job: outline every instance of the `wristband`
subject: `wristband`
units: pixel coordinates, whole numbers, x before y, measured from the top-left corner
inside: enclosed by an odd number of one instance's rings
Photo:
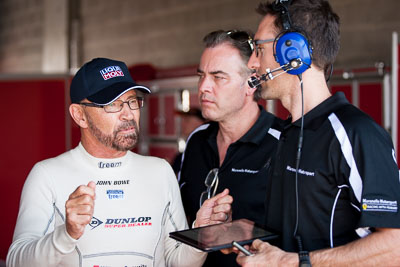
[[[312,266],[310,260],[309,256],[309,252],[307,251],[301,251],[297,254],[299,254],[299,267],[310,267]]]

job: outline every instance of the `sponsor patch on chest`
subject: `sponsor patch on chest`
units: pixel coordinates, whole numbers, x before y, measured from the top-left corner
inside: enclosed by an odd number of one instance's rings
[[[113,180],[115,181],[109,180],[98,180],[96,183],[96,185],[100,186],[103,185],[128,185],[130,184],[130,180]]]
[[[140,217],[118,218],[104,218],[100,219],[95,217],[94,216],[89,224],[92,230],[96,228],[101,225],[102,227],[107,228],[122,228],[135,227],[152,226],[152,217],[150,217],[140,216]]]
[[[111,189],[113,190],[107,190],[106,192],[109,200],[110,199],[123,199],[124,197],[124,191],[122,190],[117,190]]]
[[[232,173],[244,173],[255,174],[259,172],[259,170],[254,170],[242,168],[241,169],[233,168],[231,169]]]
[[[315,172],[303,170],[304,169],[298,169],[298,173],[306,176],[315,176]],[[296,173],[296,168],[290,167],[292,166],[287,165],[286,170],[291,172]]]

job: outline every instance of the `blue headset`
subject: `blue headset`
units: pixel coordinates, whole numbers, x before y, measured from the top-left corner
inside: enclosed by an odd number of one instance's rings
[[[283,25],[284,31],[276,37],[274,44],[274,56],[276,61],[290,74],[297,75],[302,73],[310,67],[312,62],[312,47],[305,36],[292,28],[289,11],[288,8],[292,1],[293,0],[277,0],[274,4],[274,9],[280,13]]]

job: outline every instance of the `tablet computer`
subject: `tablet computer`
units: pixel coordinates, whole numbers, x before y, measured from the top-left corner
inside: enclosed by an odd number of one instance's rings
[[[232,247],[232,242],[235,241],[241,245],[251,244],[253,240],[260,239],[265,241],[277,238],[277,234],[267,230],[246,219],[240,219],[229,222],[223,223],[185,230],[173,232],[169,234],[171,238],[199,249],[206,252],[216,251],[222,249]]]

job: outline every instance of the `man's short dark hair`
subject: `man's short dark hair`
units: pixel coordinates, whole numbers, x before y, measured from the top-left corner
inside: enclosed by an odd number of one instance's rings
[[[227,43],[239,51],[241,57],[246,68],[243,75],[247,77],[251,74],[251,70],[247,68],[247,64],[253,52],[252,45],[253,33],[247,31],[237,30],[224,31],[222,30],[218,30],[210,33],[206,35],[203,39],[206,48],[210,48],[215,47],[219,45]],[[254,93],[254,100],[257,101],[261,98],[261,90],[257,89]]]
[[[293,29],[305,35],[313,48],[312,59],[315,66],[326,72],[334,62],[338,53],[340,46],[340,40],[339,19],[338,15],[334,13],[328,1],[324,0],[293,0],[288,8]],[[276,16],[275,24],[278,35],[283,29],[282,20],[278,11],[274,9],[274,5],[271,1],[264,3],[260,3],[256,11],[263,16],[268,15]]]

